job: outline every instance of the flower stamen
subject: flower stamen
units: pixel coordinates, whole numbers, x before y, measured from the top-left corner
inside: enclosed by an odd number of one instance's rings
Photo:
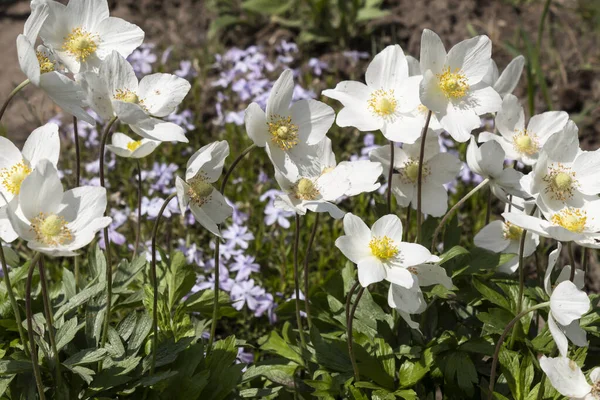
[[[399,252],[398,248],[391,239],[387,235],[382,237],[374,237],[370,240],[369,245],[370,250],[373,255],[383,261],[387,260],[396,256]]]
[[[64,39],[62,50],[69,53],[81,62],[85,62],[88,57],[96,52],[98,46],[97,42],[99,38],[98,35],[89,32],[79,27],[73,29]]]
[[[304,200],[313,200],[317,198],[320,193],[318,189],[312,180],[307,178],[302,178],[293,186],[293,194],[297,199]]]
[[[583,232],[586,226],[587,220],[587,214],[585,210],[569,207],[563,209],[552,216],[551,221],[553,224],[558,225],[572,232],[579,233]]]
[[[508,240],[515,241],[520,240],[521,237],[523,232],[523,229],[510,223],[511,222],[505,222],[503,225],[503,234],[504,238]]]
[[[14,195],[18,195],[20,191],[21,185],[23,181],[32,171],[30,167],[23,160],[18,163],[8,168],[0,169],[0,180],[2,184],[6,189],[6,190]]]
[[[271,118],[271,122],[267,122],[268,130],[272,137],[271,139],[273,143],[277,145],[281,150],[285,151],[289,150],[298,144],[298,126],[292,123],[290,116],[286,117],[276,115]]]
[[[43,213],[39,213],[39,215],[31,220],[31,230],[33,230],[35,234],[35,240],[49,246],[56,246],[64,244],[71,241],[73,238],[71,230],[67,227],[67,223],[64,218],[53,213],[47,214]]]
[[[418,181],[419,161],[411,158],[405,163],[403,167],[400,171],[400,177],[401,181],[405,184],[413,184]],[[431,172],[429,166],[425,163],[422,169],[422,177],[424,182],[426,177],[430,175]]]
[[[518,130],[512,138],[513,146],[516,151],[520,154],[531,156],[538,152],[540,147],[538,138],[535,134],[530,132],[526,129],[521,129],[523,130]]]
[[[447,66],[442,73],[436,75],[438,79],[440,88],[447,99],[458,99],[463,98],[467,94],[469,87],[466,77],[458,68],[453,72],[449,71],[451,67]]]
[[[132,141],[126,144],[129,151],[133,152],[139,148],[142,144],[142,141],[140,140],[136,141]]]
[[[200,207],[207,203],[210,199],[214,189],[212,185],[206,181],[203,176],[196,176],[187,182],[189,186],[188,191],[188,195],[193,203]]]
[[[397,101],[393,89],[387,90],[382,89],[378,89],[371,93],[370,99],[368,101],[368,107],[371,112],[376,116],[380,117],[387,120],[393,118],[396,113],[397,105]]]
[[[47,55],[40,51],[36,51],[36,55],[38,62],[40,66],[40,73],[42,74],[51,72],[55,70],[55,64],[51,61]]]

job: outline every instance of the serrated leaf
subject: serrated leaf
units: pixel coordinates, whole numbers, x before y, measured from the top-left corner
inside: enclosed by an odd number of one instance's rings
[[[88,349],[82,350],[77,353],[73,355],[62,363],[66,366],[71,366],[89,364],[98,362],[105,358],[108,352],[105,348],[100,348],[98,349]]]
[[[56,332],[56,345],[58,352],[66,345],[72,341],[79,330],[83,328],[83,324],[79,325],[77,323],[77,319],[76,317],[66,321]]]

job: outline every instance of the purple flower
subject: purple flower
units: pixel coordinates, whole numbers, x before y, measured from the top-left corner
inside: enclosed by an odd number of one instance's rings
[[[128,58],[128,60],[132,65],[135,72],[138,76],[149,74],[152,70],[152,64],[156,62],[157,58],[156,54],[152,53],[152,49],[156,46],[153,44],[150,43],[146,44],[142,44],[138,49],[134,50],[132,54]]]
[[[236,363],[251,364],[254,360],[254,354],[251,352],[246,352],[244,348],[240,347],[238,349],[238,353],[236,359]]]
[[[253,240],[255,236],[250,232],[249,232],[247,227],[237,224],[233,224],[222,232],[222,236],[230,242],[232,246],[236,245],[244,249],[248,249],[248,241]]]
[[[327,69],[328,68],[328,64],[322,61],[317,58],[311,58],[308,63],[308,66],[313,69],[312,70],[315,75],[320,76],[322,75],[323,69]]]
[[[231,289],[230,295],[233,301],[232,306],[239,312],[246,304],[251,311],[255,311],[258,307],[260,297],[265,294],[265,290],[259,286],[255,286],[253,278],[247,281],[235,282]]]
[[[174,74],[182,78],[187,79],[193,78],[193,77],[197,76],[197,72],[193,65],[192,61],[187,60],[183,60],[181,61],[180,62],[180,67],[179,69],[174,71]]]
[[[248,279],[249,275],[253,272],[260,272],[260,265],[255,262],[255,257],[251,256],[243,255],[236,255],[233,263],[231,264],[230,271],[234,272],[236,271],[238,272],[235,279],[237,281],[242,281]]]
[[[272,201],[267,204],[264,212],[265,214],[264,223],[269,226],[270,226],[276,223],[282,228],[287,229],[290,227],[290,222],[287,220],[295,214],[290,211],[283,210],[275,207]]]
[[[165,195],[169,195],[175,192],[174,181],[174,174],[178,167],[177,165],[172,163],[170,164],[154,162],[152,171],[142,171],[142,180],[155,180],[151,185],[148,193],[152,194],[156,191],[160,192]]]
[[[165,118],[166,120],[174,123],[182,127],[187,132],[194,130],[197,127],[193,124],[194,116],[191,110],[185,109],[179,113],[175,112],[169,115]]]
[[[358,62],[361,59],[368,59],[369,57],[369,53],[367,52],[361,52],[354,50],[352,51],[344,51],[343,53],[344,57],[348,58],[354,63]]]
[[[155,219],[158,215],[159,211],[163,204],[165,199],[159,197],[155,197],[149,200],[146,196],[143,196],[141,204],[141,215],[147,215],[149,219]],[[172,214],[179,214],[179,209],[176,201],[172,201],[175,199],[171,199],[171,200],[165,209],[163,213],[163,218],[170,218]]]

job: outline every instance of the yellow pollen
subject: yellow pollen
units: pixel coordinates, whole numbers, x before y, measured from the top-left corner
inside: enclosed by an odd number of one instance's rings
[[[140,140],[136,141],[132,141],[127,144],[127,148],[132,152],[133,152],[139,148],[142,144],[142,141]]]
[[[462,98],[466,95],[469,88],[465,75],[458,68],[453,72],[450,71],[450,67],[448,65],[442,73],[436,75],[439,82],[439,86],[441,90],[448,99],[458,99]]]
[[[202,176],[197,176],[186,182],[189,184],[188,195],[195,204],[200,207],[204,205],[210,198],[212,194],[214,189],[212,185],[205,180]]]
[[[503,235],[505,239],[515,241],[520,239],[523,231],[523,229],[508,222],[505,222],[503,228]]]
[[[405,163],[400,173],[400,178],[403,183],[407,184],[412,183],[416,183],[418,180],[419,160],[409,159],[409,161]],[[424,164],[422,170],[422,175],[423,179],[430,175],[430,169],[427,164]]]
[[[512,139],[514,148],[518,153],[528,155],[530,156],[533,155],[539,151],[539,143],[537,135],[529,132],[525,129],[517,131],[516,132]]]
[[[397,105],[397,101],[394,94],[394,90],[387,90],[379,89],[371,93],[370,99],[368,101],[368,107],[371,112],[376,116],[386,119],[393,117],[396,112]]]
[[[289,150],[298,144],[298,125],[292,124],[291,117],[283,117],[276,115],[271,118],[271,122],[267,122],[268,130],[271,135],[272,142],[278,146],[281,150],[285,151]]]
[[[138,98],[137,94],[132,91],[128,89],[118,89],[115,94],[114,97],[117,101],[118,100],[129,103],[144,103]]]
[[[546,175],[542,179],[546,184],[545,192],[549,194],[552,199],[562,201],[566,201],[572,198],[574,194],[574,190],[578,187],[578,181],[575,179],[576,173],[569,168],[558,162],[557,164],[550,166]]]
[[[398,250],[397,246],[395,246],[393,241],[387,236],[381,237],[374,237],[370,240],[369,245],[372,254],[376,257],[383,261],[384,261],[396,256],[398,254]]]
[[[31,228],[35,234],[35,240],[49,246],[57,246],[71,241],[73,237],[65,219],[61,216],[51,213],[52,214],[39,213],[37,217],[33,218],[31,222]]]
[[[552,216],[551,221],[553,224],[558,225],[572,232],[579,233],[583,232],[586,226],[587,220],[587,213],[583,210],[575,208],[565,208]]]
[[[23,160],[18,163],[14,165],[9,168],[5,168],[0,171],[0,181],[7,191],[14,195],[18,195],[20,191],[21,185],[23,181],[31,172],[31,169]]]
[[[302,178],[294,185],[293,192],[294,196],[301,200],[313,200],[317,198],[320,193],[318,189],[311,179],[306,178]]]
[[[39,51],[36,51],[36,56],[40,66],[40,73],[42,74],[54,71],[55,67],[55,64],[43,53]]]
[[[99,38],[96,34],[92,34],[81,28],[74,28],[64,39],[62,50],[69,53],[77,59],[78,61],[83,62],[91,55],[95,53],[98,47],[97,42]]]

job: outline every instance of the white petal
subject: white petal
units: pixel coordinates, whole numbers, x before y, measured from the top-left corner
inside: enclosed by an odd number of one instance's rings
[[[371,257],[371,253],[368,246],[369,241],[359,238],[361,237],[350,236],[342,236],[336,239],[335,244],[340,250],[344,255],[347,258],[354,263],[357,264],[362,260]]]
[[[448,105],[448,100],[440,88],[437,77],[428,69],[424,74],[420,86],[420,100],[423,105],[435,113],[439,120],[444,116],[447,111]]]
[[[293,93],[294,83],[292,70],[286,69],[280,76],[272,87],[267,103],[266,110],[267,120],[269,120],[273,117],[278,115],[279,116],[284,117],[289,115],[289,108]]]
[[[25,35],[21,34],[17,37],[17,45],[18,59],[21,70],[34,85],[39,86],[40,76],[40,65],[36,55],[36,52],[32,44]]]
[[[137,148],[131,153],[131,157],[137,159],[143,158],[149,155],[159,146],[161,142],[149,139],[141,139],[141,145]]]
[[[190,141],[186,138],[184,129],[173,123],[153,118],[150,118],[141,124],[131,125],[130,126],[133,131],[139,135],[145,138],[162,142],[170,141],[174,141],[182,143],[187,143]]]
[[[204,146],[191,156],[187,164],[185,178],[187,182],[201,172],[203,176],[206,176],[208,181],[211,183],[215,182],[221,176],[225,160],[229,153],[229,144],[225,141],[217,141]]]
[[[512,93],[516,87],[520,79],[525,62],[525,58],[521,55],[516,57],[509,63],[500,76],[493,85],[494,89],[502,96]]]
[[[445,269],[437,265],[427,264],[423,264],[416,266],[416,267],[419,286],[429,286],[441,284],[442,285],[449,290],[453,287],[452,279],[448,277],[447,273]]]
[[[448,207],[448,195],[444,186],[435,182],[426,181],[422,186],[421,200],[422,204],[421,208],[423,213],[436,217],[440,217],[444,215]],[[413,209],[416,209],[417,203],[417,188],[415,187],[413,194],[413,198],[412,203]]]
[[[494,113],[500,110],[502,105],[502,99],[498,93],[494,89],[490,87],[480,88],[482,89],[473,90],[468,96],[468,101],[478,115],[482,115],[488,113]]]
[[[9,219],[7,214],[8,210],[8,205],[3,205],[5,206],[0,206],[0,239],[5,242],[10,243],[17,239],[19,235],[17,233],[13,227]]]
[[[588,295],[584,292],[580,290],[570,281],[566,281],[559,284],[553,291],[550,300],[550,307],[554,317],[559,324],[564,325],[568,325],[573,321],[580,318],[590,309],[590,301]]]
[[[209,215],[194,203],[192,201],[189,205],[191,211],[195,218],[198,223],[210,232],[219,238],[222,237],[219,228]]]
[[[395,285],[399,286],[403,288],[409,289],[415,286],[418,288],[418,284],[412,273],[407,269],[403,267],[397,266],[393,266],[391,267],[386,267],[386,280],[391,283]],[[409,311],[414,314],[414,309],[413,311]],[[395,303],[398,305],[398,302]],[[408,310],[405,311],[409,312]]]
[[[375,118],[368,108],[368,101],[371,95],[372,90],[362,83],[353,81],[342,81],[336,85],[335,89],[329,89],[322,92],[324,96],[340,101],[344,107],[338,114],[336,122],[341,127],[353,126],[362,131],[377,130],[381,128],[384,123],[380,120]]]
[[[487,175],[479,161],[481,159],[479,147],[476,144],[474,136],[471,137],[466,153],[466,158],[467,164],[470,170],[476,174],[487,177]]]
[[[515,213],[503,213],[502,216],[506,221],[511,223],[515,225],[544,237],[550,237],[548,230],[550,228],[550,224],[542,219],[531,216]]]
[[[374,223],[372,227],[371,232],[372,237],[379,238],[386,236],[397,244],[402,241],[402,233],[403,229],[402,224],[400,220],[396,215],[390,214],[391,215],[386,215],[380,218]]]
[[[408,66],[405,55],[399,45],[390,45],[375,56],[369,65],[366,72],[366,82],[369,87],[375,89],[391,89],[396,87],[397,83],[402,81],[408,77]]]
[[[448,107],[444,116],[440,118],[440,123],[445,130],[458,142],[465,142],[470,139],[471,131],[477,128],[481,125],[481,120],[472,108],[460,108],[451,103],[448,103]]]
[[[584,375],[579,367],[571,360],[565,357],[549,358],[542,356],[539,361],[542,369],[549,379],[553,387],[561,394],[568,397],[582,398],[591,392],[592,387],[587,382]]]
[[[113,100],[112,103],[113,110],[120,121],[125,124],[132,125],[145,126],[150,123],[150,118],[146,112],[141,105],[133,103],[126,102],[118,100]]]
[[[371,236],[371,231],[361,218],[351,213],[347,213],[343,219],[344,229],[345,234],[349,236],[353,236],[359,238],[362,242],[369,243]]]
[[[446,50],[439,36],[434,32],[428,29],[424,29],[422,33],[421,42],[420,58],[421,70],[423,73],[428,70],[431,70],[433,74],[437,74],[441,73],[445,64],[446,56]]]
[[[511,94],[507,94],[504,98],[502,102],[501,108],[496,117],[495,122],[497,129],[506,140],[511,141],[516,131],[524,128],[524,112],[518,98]]]
[[[586,151],[577,156],[573,164],[572,169],[577,173],[577,180],[580,186],[578,188],[583,194],[593,195],[600,192],[600,149],[595,151]]]
[[[182,215],[184,214],[189,204],[190,200],[188,194],[189,186],[183,179],[178,176],[176,176],[175,186],[176,190],[179,208]]]
[[[550,111],[531,117],[531,118],[528,124],[527,129],[541,138],[547,137],[554,133],[564,128],[569,118],[567,113],[563,111]]]
[[[57,72],[50,72],[41,75],[39,85],[53,101],[55,103],[66,112],[91,125],[95,126],[96,122],[83,108],[85,104],[85,99],[86,95],[83,88],[80,84]]]
[[[408,267],[415,266],[421,264],[427,263],[431,258],[431,254],[428,249],[419,244],[402,242],[397,244],[398,248],[401,258],[400,264],[404,267]]]
[[[108,85],[106,81],[106,77],[101,76],[96,73],[90,72],[86,72],[76,76],[78,82],[80,83],[86,94],[86,103],[99,115],[102,120],[107,121],[114,116],[114,111],[112,107],[112,95],[109,91]]]
[[[157,117],[164,117],[174,112],[190,90],[191,86],[187,80],[171,74],[160,73],[156,73],[143,77],[139,84],[138,93],[139,98],[143,100],[145,106],[150,114]]]
[[[301,100],[293,104],[290,111],[293,123],[298,126],[298,136],[299,140],[309,145],[314,145],[318,143],[322,140],[333,123],[335,118],[335,114],[332,108],[324,103],[310,99],[305,100]]]
[[[554,341],[561,356],[566,357],[568,354],[568,343],[567,338],[559,325],[557,324],[552,315],[552,311],[548,315],[548,328]]]
[[[582,270],[575,268],[575,272],[573,282],[579,290],[583,290],[585,283],[585,274]],[[559,275],[556,280],[555,284],[558,284],[564,281],[570,280],[571,266],[567,265],[562,268]]]
[[[421,312],[426,308],[426,304],[419,286],[416,283],[409,288],[391,284],[390,288],[394,306],[409,314],[413,314]]]
[[[100,65],[98,74],[104,78],[108,86],[108,91],[110,96],[114,96],[118,90],[129,90],[135,93],[138,91],[138,81],[132,66],[129,63],[124,56],[115,51],[109,53]]]
[[[382,263],[378,258],[374,257],[363,258],[357,265],[358,271],[358,278],[361,286],[366,287],[371,284],[379,282],[385,279],[386,275],[385,268]]]
[[[578,320],[574,320],[571,324],[563,327],[563,331],[567,338],[575,345],[579,347],[588,347],[587,336],[586,331],[582,329]]]
[[[562,248],[562,245],[559,241],[557,244],[557,248],[550,253],[548,257],[548,262],[544,278],[544,288],[547,294],[550,296],[552,292],[551,275],[554,268],[558,259],[559,259]]]
[[[270,139],[267,125],[265,112],[260,107],[258,104],[253,102],[246,109],[244,118],[245,122],[246,132],[255,145],[259,147],[265,147],[268,140]]]
[[[224,196],[220,192],[215,189],[210,196],[210,197],[206,202],[201,208],[217,225],[222,223],[233,214],[233,208],[227,202]]]
[[[314,212],[328,213],[332,218],[337,220],[343,218],[345,214],[345,212],[341,210],[338,206],[330,202],[326,201],[302,201],[303,205],[305,208]]]
[[[60,140],[58,132],[58,126],[53,123],[48,123],[35,129],[26,140],[22,152],[23,157],[29,162],[31,168],[35,168],[39,161],[43,159],[50,161],[52,165],[56,166],[58,162],[60,151]]]
[[[30,220],[36,217],[41,213],[52,213],[56,212],[61,202],[63,195],[63,187],[61,183],[56,168],[47,160],[42,159],[37,165],[30,175],[25,178],[22,183],[19,195],[19,202],[22,210],[25,217]]]
[[[500,176],[504,168],[504,160],[505,154],[500,144],[495,141],[488,141],[490,142],[483,143],[479,149],[478,160],[480,164],[485,172],[485,176],[494,177]]]
[[[489,63],[491,56],[491,50],[492,44],[489,38],[485,35],[481,35],[461,42],[456,45],[448,52],[447,59],[447,63],[451,71],[458,69],[466,76],[469,85],[473,85],[481,81],[485,75],[489,67]]]
[[[128,56],[143,43],[145,34],[141,28],[122,19],[114,17],[109,17],[99,23],[96,31],[101,38],[97,51],[97,55],[102,59],[112,51],[116,51],[124,57]]]
[[[68,224],[69,229],[76,233],[85,229],[94,220],[102,217],[106,211],[107,201],[107,196],[106,189],[102,187],[92,186],[81,186],[65,192],[63,196],[60,215],[64,217]]]
[[[492,221],[477,233],[474,238],[474,244],[478,247],[489,250],[496,253],[500,253],[506,249],[510,243],[510,241],[504,237],[504,223],[501,221]]]

